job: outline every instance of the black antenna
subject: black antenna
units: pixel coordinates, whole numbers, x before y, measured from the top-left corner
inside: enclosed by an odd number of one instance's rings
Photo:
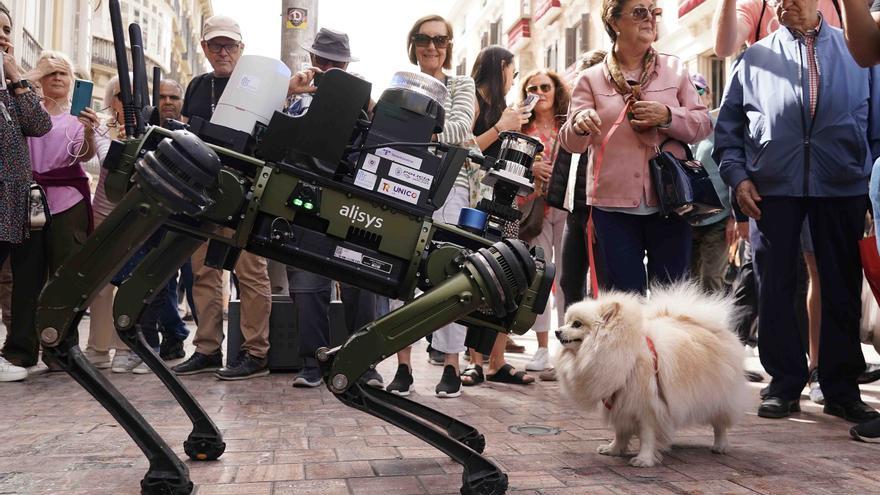
[[[160,95],[161,73],[161,69],[157,66],[153,66],[153,82],[152,101],[152,105],[154,108],[158,108],[160,103]]]
[[[136,136],[142,135],[145,131],[145,123],[143,113],[143,108],[148,105],[147,96],[147,82],[146,69],[143,48],[143,43],[141,31],[138,24],[133,23],[129,25],[129,35],[131,47],[132,59],[133,81],[133,104],[137,111],[136,118],[137,132]]]
[[[126,136],[132,137],[136,136],[137,126],[136,127],[137,116],[137,111],[134,105],[129,77],[128,62],[125,45],[125,40],[122,22],[119,0],[109,0],[109,5],[112,30],[120,91],[120,97],[123,104],[124,125]]]

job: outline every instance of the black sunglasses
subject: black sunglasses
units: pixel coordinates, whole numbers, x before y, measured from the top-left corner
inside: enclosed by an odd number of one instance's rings
[[[706,94],[707,93],[707,89],[706,88],[696,87],[696,89],[699,95],[702,96]]]
[[[537,93],[539,89],[543,93],[548,93],[554,89],[553,85],[548,83],[537,85],[531,85],[526,88],[526,93]]]
[[[643,21],[648,19],[649,15],[655,18],[661,16],[663,9],[656,7],[651,9],[641,6],[637,6],[629,13],[634,21],[639,22]]]
[[[215,43],[206,42],[207,48],[211,53],[218,54],[225,49],[228,54],[232,55],[239,52],[240,47],[240,43],[225,44]]]
[[[315,65],[319,67],[319,68],[330,67],[342,69],[344,68],[347,62],[342,62],[329,59],[320,56],[314,55],[315,61]]]
[[[412,35],[411,39],[414,44],[419,47],[428,47],[432,42],[435,48],[439,49],[443,49],[447,47],[449,43],[449,36],[443,35],[434,36],[432,37],[422,33]]]

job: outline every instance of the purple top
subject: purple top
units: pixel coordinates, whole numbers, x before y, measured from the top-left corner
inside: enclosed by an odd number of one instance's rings
[[[28,137],[28,144],[30,151],[32,170],[36,173],[46,173],[56,169],[68,167],[74,165],[81,169],[80,158],[74,158],[82,153],[84,134],[84,128],[77,118],[67,113],[62,113],[58,115],[50,115],[52,123],[52,130],[41,137]],[[84,199],[83,195],[76,187],[44,185],[50,211],[53,215],[61,213],[72,207]]]

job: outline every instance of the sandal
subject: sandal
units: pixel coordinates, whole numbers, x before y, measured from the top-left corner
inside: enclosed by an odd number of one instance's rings
[[[461,382],[463,386],[475,386],[485,381],[485,377],[482,366],[474,364],[471,364],[462,371],[460,375],[462,379]]]
[[[522,371],[514,372],[514,368],[509,364],[505,364],[500,368],[494,374],[486,376],[486,380],[492,382],[526,385],[533,383],[534,379],[526,381],[526,377],[532,378],[526,372]]]

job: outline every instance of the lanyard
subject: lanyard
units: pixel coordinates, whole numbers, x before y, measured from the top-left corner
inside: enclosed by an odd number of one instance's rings
[[[211,78],[211,105],[210,103],[211,111],[212,116],[213,114],[216,106],[215,89],[215,79],[213,75]]]

